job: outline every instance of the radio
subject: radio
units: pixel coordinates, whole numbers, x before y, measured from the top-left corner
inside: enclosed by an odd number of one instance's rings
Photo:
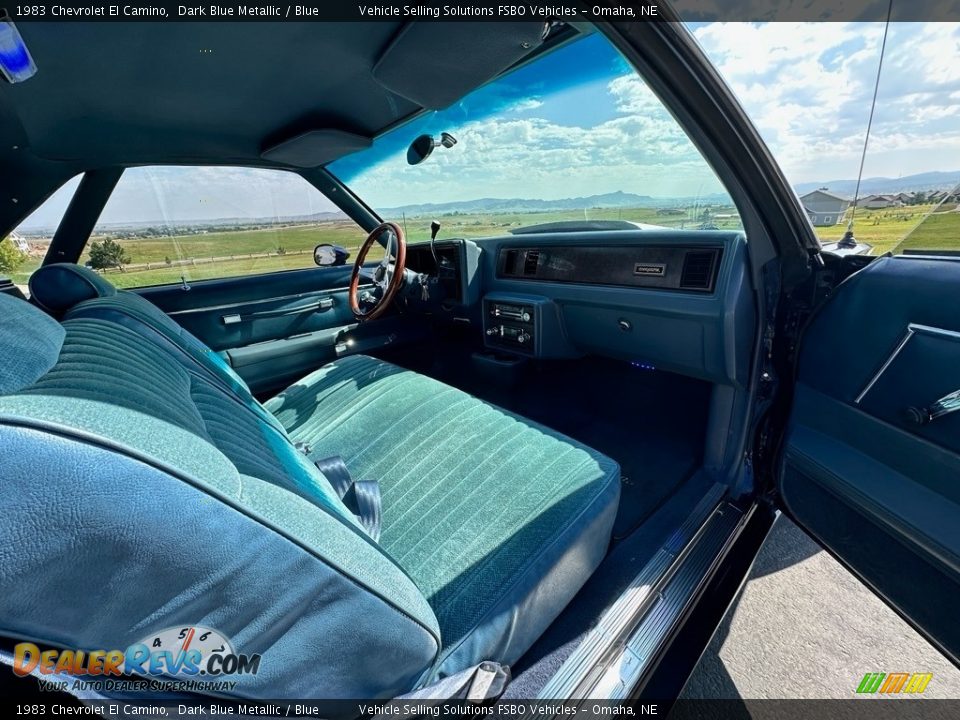
[[[519,303],[485,300],[484,305],[484,328],[487,345],[503,348],[508,348],[522,352],[535,353],[536,306]]]

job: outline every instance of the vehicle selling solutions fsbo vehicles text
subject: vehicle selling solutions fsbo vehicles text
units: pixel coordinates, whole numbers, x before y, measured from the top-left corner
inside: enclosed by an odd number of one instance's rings
[[[588,10],[577,7],[560,4],[554,5],[536,5],[517,3],[492,6],[457,5],[428,6],[414,5],[357,5],[361,17],[392,18],[434,18],[499,17],[540,19],[559,18],[574,18],[586,14],[592,17],[632,18],[637,17],[656,17],[659,13],[656,5],[627,6],[604,6],[596,5]],[[294,16],[318,15],[318,9],[300,6],[293,6]]]

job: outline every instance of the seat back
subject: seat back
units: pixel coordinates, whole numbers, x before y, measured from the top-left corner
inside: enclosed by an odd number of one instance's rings
[[[364,533],[327,481],[274,425],[245,409],[202,369],[184,364],[172,348],[146,342],[128,326],[94,317],[67,318],[61,325],[22,300],[0,295],[0,347],[6,372],[0,374],[0,445],[4,450],[0,515],[0,574],[0,634],[88,650],[122,648],[171,626],[200,625],[215,628],[231,639],[239,652],[263,655],[258,674],[234,677],[238,697],[389,697],[409,690],[425,677],[439,650],[439,629],[426,599],[394,561]]]
[[[134,292],[117,289],[98,273],[86,267],[70,263],[58,263],[41,267],[30,276],[31,297],[41,306],[56,317],[67,319],[84,317],[99,318],[125,325],[153,342],[169,346],[184,361],[202,368],[211,380],[221,385],[245,404],[255,407],[255,402],[246,384],[221,355],[211,349],[150,302]]]

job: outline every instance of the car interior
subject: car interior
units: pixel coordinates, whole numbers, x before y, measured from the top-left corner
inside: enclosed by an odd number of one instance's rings
[[[124,647],[151,631],[188,622],[218,628],[264,661],[258,674],[238,679],[239,697],[391,698],[492,660],[512,667],[511,694],[534,698],[638,588],[638,578],[661,578],[720,499],[752,490],[743,462],[759,343],[758,305],[745,233],[738,230],[654,228],[619,222],[550,224],[483,238],[450,237],[441,227],[436,241],[408,243],[395,290],[374,316],[359,318],[364,294],[386,290],[377,261],[122,290],[77,260],[123,169],[145,164],[266,166],[298,174],[344,209],[396,262],[403,229],[388,225],[324,167],[424,109],[442,108],[512,67],[528,63],[589,29],[533,23],[445,24],[272,25],[269,64],[246,50],[264,42],[262,26],[239,24],[222,27],[216,50],[231,63],[206,66],[195,50],[208,41],[203,24],[74,24],[67,44],[56,22],[21,29],[43,71],[27,83],[0,87],[2,195],[20,201],[2,210],[5,227],[79,173],[81,182],[24,299],[13,286],[0,295],[0,428],[7,507],[0,525],[3,546],[22,549],[0,559],[2,584],[0,636],[62,647]],[[364,512],[362,490],[372,481],[380,498],[374,511]],[[144,48],[167,48],[158,64]]]

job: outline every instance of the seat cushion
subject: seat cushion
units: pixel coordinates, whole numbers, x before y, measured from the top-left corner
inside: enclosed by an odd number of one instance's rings
[[[312,458],[340,455],[355,478],[379,480],[382,493],[383,528],[380,543],[422,590],[438,618],[443,648],[434,673],[440,678],[488,658],[512,664],[535,641],[584,583],[606,552],[619,498],[619,467],[613,460],[569,438],[424,376],[366,356],[353,356],[328,364],[266,403],[294,440],[310,445]]]

